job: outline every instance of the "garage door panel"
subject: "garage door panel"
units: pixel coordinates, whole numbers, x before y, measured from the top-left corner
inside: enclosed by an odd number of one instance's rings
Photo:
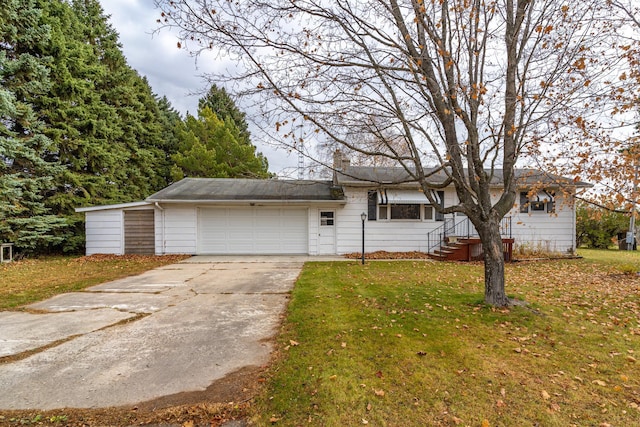
[[[308,214],[306,209],[269,208],[257,207],[249,208],[200,208],[198,215],[198,254],[303,254],[308,252]]]

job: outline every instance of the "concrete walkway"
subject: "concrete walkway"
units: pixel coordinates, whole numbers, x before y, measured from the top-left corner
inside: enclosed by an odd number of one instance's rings
[[[83,292],[63,294],[29,306],[27,312],[0,312],[0,410],[23,409],[94,408],[135,404],[182,392],[204,390],[216,380],[243,367],[263,365],[268,362],[272,346],[267,340],[275,334],[290,292],[305,260],[335,260],[339,258],[277,257],[194,257],[185,261],[153,270],[139,275],[94,286]]]

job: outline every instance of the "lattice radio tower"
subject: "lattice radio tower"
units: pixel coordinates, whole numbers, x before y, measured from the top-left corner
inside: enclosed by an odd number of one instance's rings
[[[298,142],[298,179],[300,180],[304,179],[304,156],[303,151],[304,147],[304,143],[302,135],[302,126],[300,129],[300,136]]]

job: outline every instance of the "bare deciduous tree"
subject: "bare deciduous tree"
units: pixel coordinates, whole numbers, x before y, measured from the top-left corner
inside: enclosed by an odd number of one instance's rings
[[[194,52],[214,48],[238,63],[226,77],[240,82],[261,100],[267,119],[273,123],[272,133],[281,132],[295,120],[304,121],[306,127],[353,152],[390,160],[406,169],[431,198],[431,189],[454,184],[460,204],[444,208],[443,213],[462,212],[468,216],[481,236],[485,265],[485,301],[502,307],[511,303],[506,295],[500,221],[514,205],[516,193],[516,161],[554,150],[553,143],[567,143],[563,133],[568,126],[584,127],[586,97],[603,82],[611,64],[606,54],[611,28],[606,25],[607,4],[594,0],[564,2],[559,0],[242,0],[155,0],[162,13],[160,27],[178,28],[182,45]],[[446,182],[431,182],[433,170],[446,173]],[[501,187],[497,195],[493,182],[498,177]]]

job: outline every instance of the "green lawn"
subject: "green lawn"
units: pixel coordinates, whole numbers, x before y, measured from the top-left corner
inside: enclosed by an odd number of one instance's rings
[[[483,270],[481,264],[386,261],[369,262],[364,266],[357,263],[307,263],[293,292],[286,320],[277,342],[278,356],[269,371],[265,388],[253,407],[253,420],[257,425],[390,426],[522,426],[619,426],[638,425],[640,411],[640,280],[636,274],[623,274],[630,270],[640,271],[640,254],[627,252],[581,251],[585,259],[518,263],[507,266],[507,289],[510,296],[529,302],[529,306],[495,310],[483,304]]]

